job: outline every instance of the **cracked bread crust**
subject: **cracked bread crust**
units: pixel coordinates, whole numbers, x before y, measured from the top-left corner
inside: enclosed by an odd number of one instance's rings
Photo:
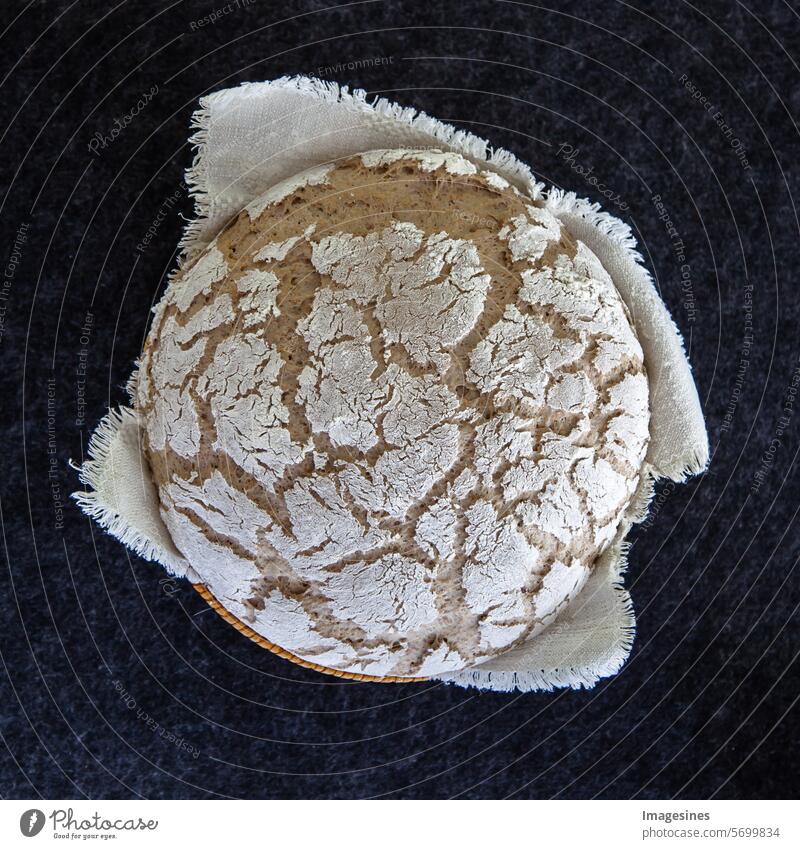
[[[483,171],[456,154],[433,151],[374,151],[302,174],[276,187],[241,212],[202,254],[176,276],[157,308],[135,385],[135,401],[145,426],[145,446],[167,527],[177,546],[220,602],[272,642],[317,665],[372,675],[428,676],[469,666],[507,650],[546,627],[583,586],[596,559],[610,544],[637,485],[648,442],[649,404],[642,352],[619,294],[596,256],[566,234],[557,218],[492,172]]]

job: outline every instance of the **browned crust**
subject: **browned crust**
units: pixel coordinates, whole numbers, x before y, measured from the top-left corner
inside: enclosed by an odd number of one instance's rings
[[[238,631],[261,647],[267,649],[277,655],[302,667],[314,670],[338,678],[363,682],[382,683],[417,683],[429,680],[421,677],[407,677],[389,676],[381,677],[332,669],[302,659],[275,644],[270,642],[240,620],[224,607],[213,595],[206,586],[197,582],[193,587],[215,612]]]

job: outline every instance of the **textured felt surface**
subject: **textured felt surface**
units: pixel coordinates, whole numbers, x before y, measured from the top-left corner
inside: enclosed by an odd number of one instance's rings
[[[0,792],[5,797],[647,797],[781,797],[797,793],[798,476],[800,364],[797,325],[798,220],[796,211],[799,17],[788,3],[667,4],[459,2],[232,2],[210,23],[211,3],[52,2],[2,4],[3,103],[0,325],[3,437],[0,651]],[[713,457],[709,472],[684,486],[661,487],[650,522],[635,532],[628,577],[640,624],[632,656],[621,674],[592,690],[520,695],[481,694],[439,685],[364,685],[338,682],[292,666],[245,640],[207,608],[195,592],[134,557],[84,518],[67,497],[78,481],[67,460],[81,460],[90,431],[109,404],[125,401],[124,387],[192,205],[182,185],[189,115],[200,94],[239,82],[288,74],[311,73],[366,88],[480,133],[530,162],[541,179],[600,200],[632,225],[686,341],[710,429]]]

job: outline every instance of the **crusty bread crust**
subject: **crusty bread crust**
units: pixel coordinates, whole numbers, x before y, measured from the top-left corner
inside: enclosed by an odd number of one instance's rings
[[[573,243],[555,217],[490,171],[481,171],[458,155],[426,151],[377,151],[298,175],[249,206],[173,281],[156,311],[137,382],[136,403],[146,425],[146,446],[165,521],[176,544],[221,603],[270,641],[315,664],[368,675],[425,676],[459,669],[504,651],[544,628],[582,587],[596,558],[609,544],[636,488],[648,441],[648,396],[642,354],[624,304],[601,264],[582,243]]]

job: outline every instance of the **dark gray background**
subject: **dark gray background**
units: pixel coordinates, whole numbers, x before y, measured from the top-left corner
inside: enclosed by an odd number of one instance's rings
[[[798,364],[798,74],[800,18],[792,3],[662,3],[360,2],[338,6],[323,2],[242,3],[209,27],[191,26],[216,7],[209,2],[55,2],[2,4],[2,247],[0,371],[4,418],[0,640],[0,792],[7,797],[352,797],[784,797],[798,792],[797,699],[798,695],[797,466],[799,408],[780,421]],[[520,695],[484,694],[432,684],[390,686],[343,683],[294,667],[249,643],[210,611],[188,585],[165,586],[161,569],[138,559],[84,518],[66,497],[78,481],[66,461],[81,458],[89,433],[108,405],[125,401],[123,387],[146,331],[151,303],[164,284],[191,200],[182,191],[145,253],[134,250],[191,161],[186,128],[197,97],[220,87],[289,73],[317,73],[420,108],[513,150],[544,180],[601,199],[572,165],[594,170],[627,207],[609,206],[631,224],[686,341],[708,422],[714,460],[709,472],[684,486],[662,489],[652,523],[634,533],[628,579],[639,619],[633,655],[621,674],[591,690]],[[94,156],[87,147],[95,132],[104,136],[152,85],[158,93],[118,138]],[[687,282],[651,197],[659,194],[686,245]],[[78,374],[83,347],[88,369],[85,424],[79,424]],[[746,169],[714,115],[716,111],[742,145]],[[680,81],[684,73],[712,107],[708,112]],[[573,165],[557,152],[563,143],[579,150]],[[169,744],[146,719],[186,741]],[[89,340],[81,338],[87,310],[95,317]],[[116,680],[137,707],[119,697]]]

